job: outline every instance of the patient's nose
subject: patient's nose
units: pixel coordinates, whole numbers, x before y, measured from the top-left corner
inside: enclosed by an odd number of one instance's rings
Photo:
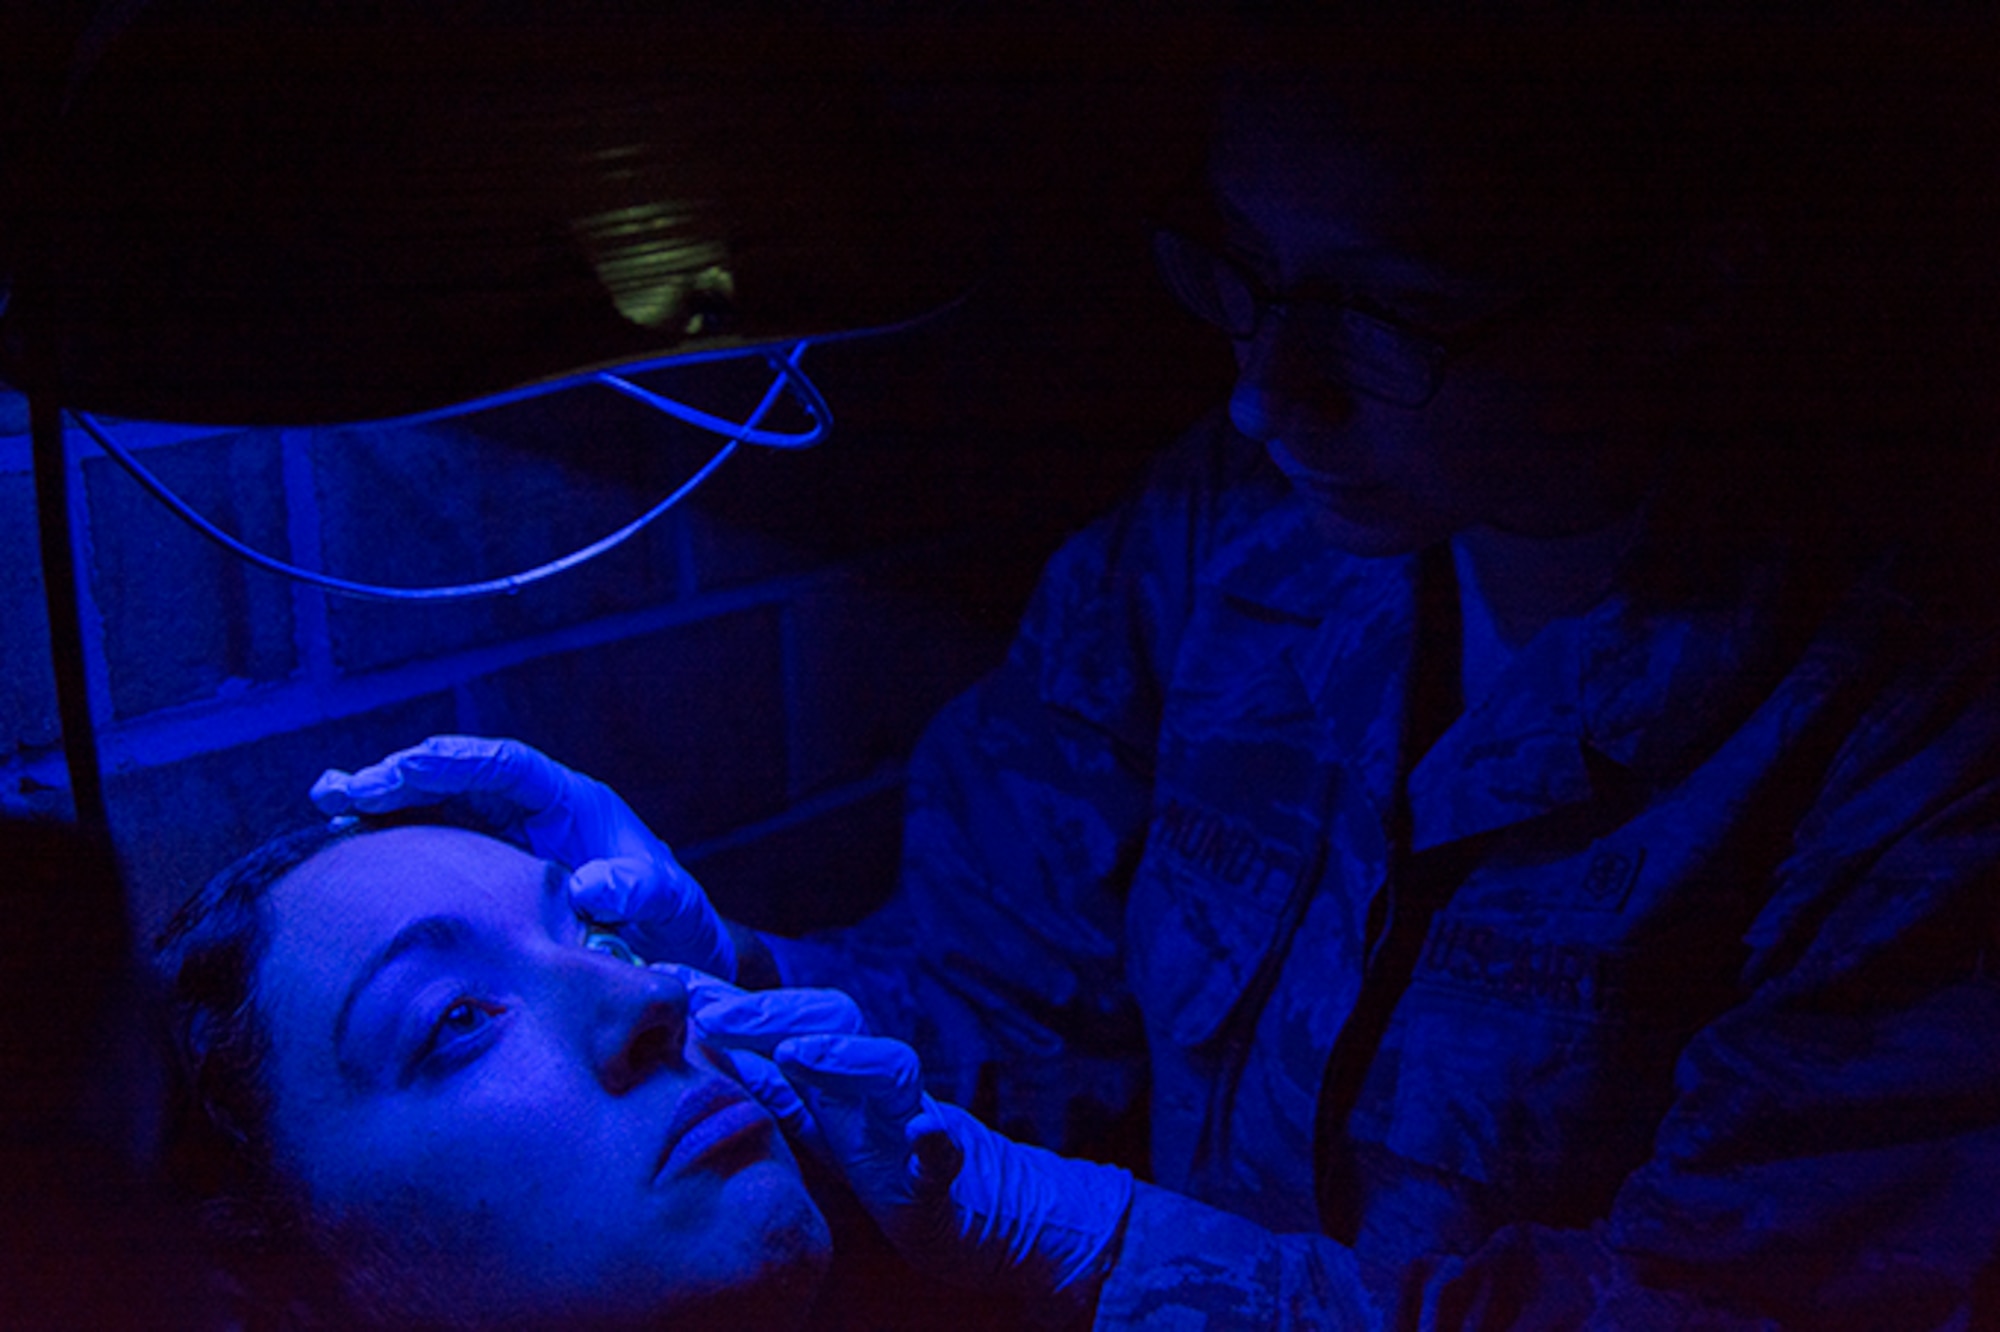
[[[688,998],[682,982],[670,975],[608,959],[601,964],[605,972],[592,1039],[594,1063],[600,1083],[613,1094],[622,1094],[639,1085],[664,1068],[679,1067],[683,1061]]]

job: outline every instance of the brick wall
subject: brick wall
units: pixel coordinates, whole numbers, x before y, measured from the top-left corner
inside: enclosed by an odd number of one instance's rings
[[[1013,606],[970,606],[951,582],[985,556],[963,526],[953,535],[950,496],[894,514],[854,512],[870,474],[910,481],[909,445],[863,426],[807,455],[733,459],[721,484],[603,559],[508,597],[416,606],[334,598],[248,566],[188,529],[74,431],[75,509],[87,555],[85,623],[113,824],[141,929],[150,931],[192,885],[272,832],[311,816],[303,791],[324,765],[352,766],[437,731],[516,735],[611,783],[706,876],[727,910],[784,929],[855,915],[886,888],[895,855],[901,761],[926,716],[998,656]],[[717,442],[602,389],[585,389],[439,423],[398,429],[216,430],[114,425],[148,465],[213,520],[268,552],[355,578],[405,584],[469,581],[530,567],[623,524],[691,473]],[[39,576],[25,412],[17,396],[0,406],[0,811],[59,815],[67,805]],[[741,367],[693,367],[661,381],[692,401],[740,412],[760,388]],[[853,474],[843,493],[811,493],[830,465]]]
[[[1151,275],[1142,217],[1200,159],[1200,109],[1199,44],[1117,42],[1118,59],[1048,78],[1049,35],[1039,26],[1009,59],[996,58],[953,99],[984,108],[952,155],[997,225],[982,284],[956,315],[902,336],[816,348],[807,359],[839,421],[832,441],[804,453],[742,452],[682,509],[622,550],[505,599],[418,608],[334,599],[243,565],[186,528],[75,432],[73,513],[86,549],[84,620],[114,831],[129,873],[138,928],[148,932],[194,883],[271,832],[310,815],[302,792],[325,765],[353,766],[439,730],[516,735],[613,784],[690,860],[728,911],[790,930],[856,915],[887,888],[897,847],[901,763],[926,717],[998,657],[1042,560],[1063,536],[1112,502],[1155,449],[1225,392],[1227,350],[1175,309]],[[606,391],[588,390],[411,429],[198,431],[128,424],[120,434],[198,507],[266,551],[353,577],[401,583],[463,581],[518,571],[620,525],[688,476],[714,443]],[[68,809],[39,572],[24,404],[0,385],[0,813],[57,814]],[[748,411],[765,384],[754,363],[677,370],[667,384],[724,416]]]

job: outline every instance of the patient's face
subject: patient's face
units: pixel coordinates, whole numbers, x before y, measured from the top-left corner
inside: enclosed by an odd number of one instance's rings
[[[257,993],[272,1036],[273,1136],[280,1168],[300,1181],[339,1250],[364,1255],[394,1308],[533,1324],[638,1323],[781,1325],[808,1305],[831,1249],[827,1230],[773,1121],[700,1047],[685,1041],[686,994],[677,981],[582,947],[582,930],[551,867],[499,842],[457,829],[414,827],[363,835],[328,848],[272,888],[269,942]]]

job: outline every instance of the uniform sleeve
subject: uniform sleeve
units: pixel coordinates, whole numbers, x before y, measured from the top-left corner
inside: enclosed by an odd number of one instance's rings
[[[2000,652],[1921,661],[1845,743],[1748,939],[1747,999],[1694,1035],[1677,1065],[1674,1103],[1658,1128],[1651,1158],[1627,1178],[1605,1218],[1573,1230],[1522,1224],[1501,1228],[1470,1254],[1432,1255],[1370,1286],[1346,1249],[1318,1235],[1278,1235],[1153,1189],[1137,1200],[1098,1306],[1099,1329],[1578,1329],[1601,1332],[1774,1328],[1827,1332],[2000,1328],[2000,904]]]
[[[1698,1291],[1727,1306],[1763,1311],[1787,1327],[1838,1329],[2000,1327],[2000,1076],[2000,667],[2000,644],[1990,638],[1972,647],[1917,650],[1844,745],[1748,938],[1752,999],[1696,1035],[1677,1067],[1677,1099],[1658,1136],[1655,1155],[1622,1189],[1607,1238],[1652,1281]]]
[[[1118,1254],[1100,1294],[1093,1328],[1104,1332],[1369,1332],[1390,1329],[1513,1329],[1524,1332],[1588,1329],[1592,1332],[1765,1332],[1774,1325],[1760,1318],[1716,1310],[1691,1295],[1642,1284],[1633,1265],[1609,1250],[1600,1231],[1567,1231],[1525,1226],[1504,1229],[1471,1259],[1419,1264],[1398,1289],[1370,1289],[1350,1249],[1319,1234],[1273,1234],[1244,1219],[1169,1192],[1141,1185],[1127,1220]]]
[[[909,1042],[922,1057],[930,1089],[1018,1137],[1057,1148],[1088,1141],[1132,1104],[1141,1084],[1143,1033],[1125,982],[1122,953],[1124,884],[1140,852],[1150,804],[1153,750],[1165,683],[1200,563],[1226,532],[1274,490],[1245,442],[1212,419],[1161,459],[1138,498],[1069,542],[1048,565],[1005,664],[935,718],[910,761],[902,870],[896,892],[886,907],[858,925],[794,940],[767,938],[778,973],[787,984],[837,986],[855,997],[879,1031]]]
[[[1280,1235],[1158,1189],[1142,1189],[1101,1297],[1095,1326],[1105,1332],[1145,1329],[1533,1329],[1537,1332],[1734,1332],[1778,1328],[1829,1332],[2000,1327],[2000,1103],[2000,986],[1972,977],[1917,998],[1856,1012],[1776,1003],[1747,1008],[1703,1033],[1682,1063],[1680,1100],[1662,1130],[1656,1156],[1629,1179],[1608,1219],[1586,1229],[1506,1226],[1471,1255],[1435,1256],[1415,1264],[1391,1287],[1368,1287],[1349,1250],[1319,1235]]]
[[[1094,1326],[1100,1332],[1201,1329],[1205,1332],[1343,1332],[1380,1327],[1380,1318],[1365,1290],[1351,1252],[1337,1242],[1314,1235],[1276,1235],[1240,1217],[1143,1183],[1137,1187],[1114,1264],[1099,1295]]]

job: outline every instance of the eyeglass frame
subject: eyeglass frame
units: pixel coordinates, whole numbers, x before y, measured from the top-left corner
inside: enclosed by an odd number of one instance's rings
[[[1448,332],[1426,329],[1397,316],[1338,282],[1308,279],[1285,292],[1275,292],[1231,258],[1184,226],[1159,221],[1150,226],[1154,259],[1170,295],[1191,314],[1238,342],[1254,338],[1272,313],[1287,320],[1301,307],[1337,313],[1343,326],[1351,319],[1385,335],[1421,369],[1422,392],[1398,396],[1355,382],[1351,373],[1341,376],[1343,388],[1403,410],[1421,410],[1439,393],[1451,362],[1488,343],[1504,331],[1545,311],[1613,271],[1613,255],[1595,252],[1528,285],[1502,307]],[[1181,245],[1236,281],[1250,301],[1249,326],[1239,329],[1226,320],[1226,310],[1206,311],[1178,284],[1162,251],[1163,243]],[[1322,346],[1316,339],[1313,346],[1351,372],[1353,359],[1337,347]],[[1316,289],[1335,294],[1315,295]]]

